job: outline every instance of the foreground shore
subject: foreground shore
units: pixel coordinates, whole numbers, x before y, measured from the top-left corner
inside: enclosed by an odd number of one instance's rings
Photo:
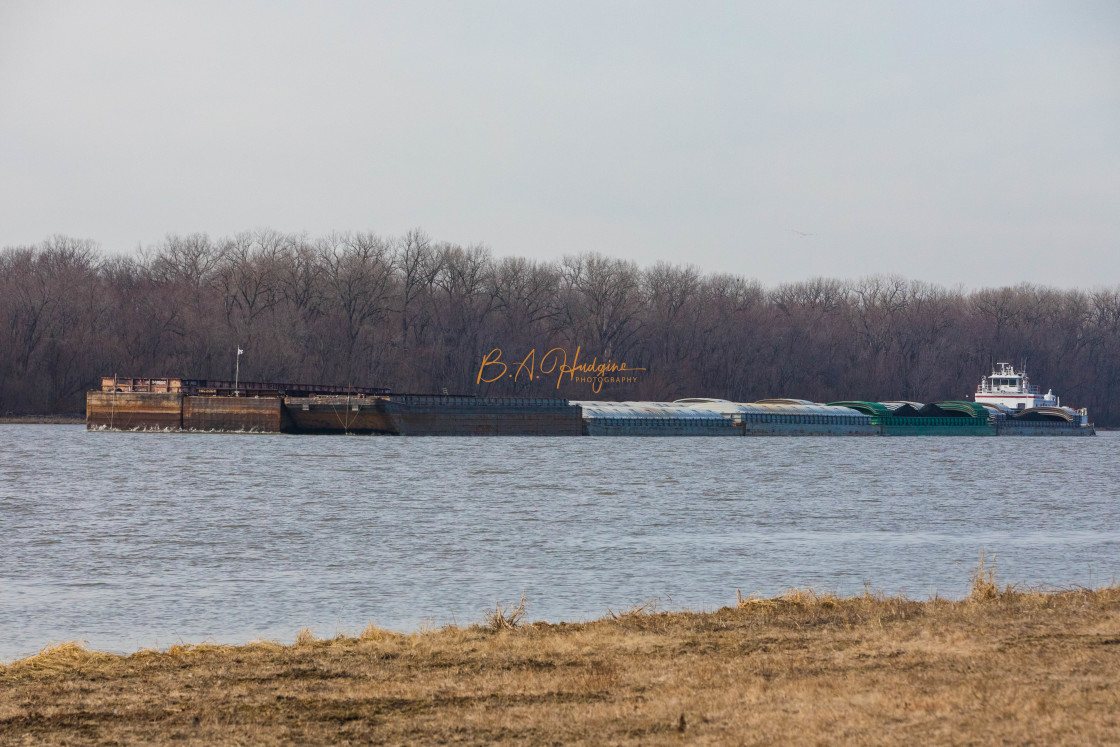
[[[967,601],[918,601],[874,595],[844,598],[797,591],[772,599],[746,599],[712,613],[656,613],[640,608],[582,624],[521,624],[521,610],[496,610],[484,624],[401,635],[369,627],[357,637],[317,640],[306,630],[292,646],[261,642],[240,646],[181,646],[123,656],[93,652],[69,643],[0,668],[0,742],[130,743],[172,740],[200,743],[324,742],[609,743],[958,743],[1080,744],[1120,742],[1120,587],[1056,592],[1022,592],[1000,588],[980,576]]]

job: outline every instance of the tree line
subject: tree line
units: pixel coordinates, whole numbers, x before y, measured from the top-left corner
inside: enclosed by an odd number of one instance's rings
[[[390,387],[396,392],[441,392],[520,396],[660,400],[702,396],[744,401],[788,396],[824,402],[845,399],[937,401],[969,398],[994,361],[1025,362],[1034,382],[1057,391],[1065,404],[1089,407],[1091,418],[1101,425],[1120,425],[1120,288],[1065,290],[1027,284],[970,291],[892,276],[872,276],[853,281],[819,278],[769,288],[742,276],[702,272],[694,266],[659,263],[646,267],[594,253],[574,254],[553,262],[493,256],[487,248],[436,241],[419,229],[394,237],[352,232],[313,237],[259,229],[216,240],[203,234],[175,235],[130,256],[103,252],[94,242],[58,236],[34,245],[0,249],[0,415],[83,412],[85,395],[105,375],[231,379],[239,346],[242,379]],[[570,366],[579,347],[579,363],[610,361],[645,370],[593,393],[591,384],[540,372],[563,355]],[[482,360],[498,348],[509,373],[490,365],[479,380]]]

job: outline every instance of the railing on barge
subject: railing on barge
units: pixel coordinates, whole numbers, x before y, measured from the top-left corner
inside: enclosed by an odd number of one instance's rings
[[[386,396],[391,393],[389,388],[341,386],[272,382],[238,381],[206,379],[102,377],[101,392],[156,393],[178,393],[191,396],[292,396],[296,397],[319,396]]]

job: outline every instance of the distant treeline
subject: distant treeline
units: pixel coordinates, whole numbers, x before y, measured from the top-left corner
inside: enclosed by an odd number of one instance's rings
[[[242,379],[391,387],[396,392],[439,392],[657,400],[702,396],[748,401],[777,396],[823,401],[850,399],[935,401],[967,398],[994,361],[1025,362],[1034,382],[1059,393],[1064,404],[1087,407],[1098,425],[1120,425],[1120,289],[1062,290],[1031,285],[965,291],[897,277],[874,276],[854,281],[815,279],[768,288],[751,279],[662,263],[648,267],[587,252],[548,262],[493,257],[485,247],[436,242],[418,229],[396,238],[367,233],[338,233],[316,238],[264,230],[218,239],[199,234],[173,236],[131,257],[102,253],[93,242],[62,237],[0,251],[0,414],[35,414],[83,411],[85,394],[104,375],[233,378],[236,348],[243,348]],[[589,384],[539,375],[545,352],[562,347],[570,366],[578,345],[581,363],[612,361],[643,369],[634,383],[608,383],[594,396]],[[497,347],[510,372],[492,384],[477,384],[482,358]],[[535,379],[516,365],[535,349]],[[490,366],[484,376],[494,378],[501,368]]]

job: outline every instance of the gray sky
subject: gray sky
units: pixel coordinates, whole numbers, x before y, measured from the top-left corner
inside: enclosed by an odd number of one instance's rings
[[[177,2],[65,2],[0,0],[0,245],[36,242],[55,232],[95,239],[110,251],[128,251],[174,232],[228,233],[265,226],[287,231],[371,230],[392,235],[419,225],[440,240],[488,244],[496,254],[548,259],[587,249],[648,263],[662,259],[779,282],[818,276],[854,277],[879,271],[970,287],[1020,282],[1091,286],[1120,283],[1120,2],[671,2]]]

